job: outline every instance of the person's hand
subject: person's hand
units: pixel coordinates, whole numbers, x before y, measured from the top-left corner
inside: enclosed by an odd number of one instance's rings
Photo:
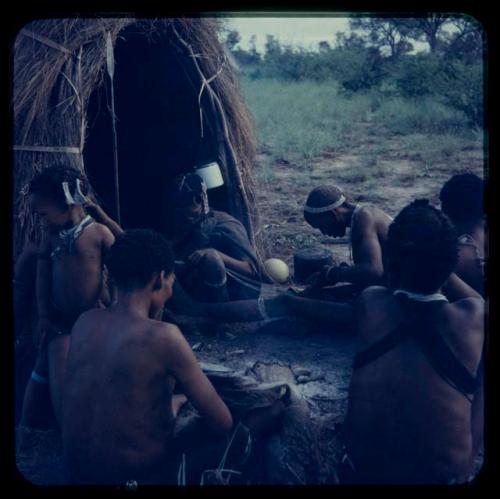
[[[50,318],[46,317],[40,317],[38,321],[38,335],[39,339],[38,344],[38,350],[40,350],[55,336],[60,335],[60,330],[53,322]]]
[[[315,273],[311,275],[307,281],[308,287],[315,289],[323,287],[329,285],[333,284],[331,276],[331,271],[334,267],[333,266],[325,265],[320,271]]]
[[[201,261],[207,254],[209,250],[207,249],[201,249],[193,252],[188,258],[188,262],[193,265],[198,265]]]
[[[97,221],[101,221],[103,217],[103,211],[101,207],[96,203],[89,199],[83,205],[83,206],[87,213],[88,214]]]

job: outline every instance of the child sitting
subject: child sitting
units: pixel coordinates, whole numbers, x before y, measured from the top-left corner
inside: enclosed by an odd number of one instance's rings
[[[72,326],[81,313],[99,305],[103,287],[103,254],[114,242],[114,237],[108,228],[94,221],[86,212],[82,205],[86,202],[90,187],[79,171],[64,164],[47,168],[33,178],[29,186],[30,205],[39,218],[42,228],[42,240],[37,250],[36,283],[36,294],[40,340],[38,358],[25,392],[21,426],[37,427],[51,405],[47,403],[50,389],[54,412],[58,420],[60,415],[61,391]]]

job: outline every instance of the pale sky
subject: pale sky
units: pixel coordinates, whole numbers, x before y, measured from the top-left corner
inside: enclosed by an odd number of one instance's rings
[[[241,40],[238,46],[245,50],[249,50],[249,42],[252,35],[256,35],[256,47],[259,52],[264,52],[267,33],[275,36],[281,43],[304,48],[310,50],[318,50],[319,42],[325,40],[334,46],[336,39],[336,34],[340,32],[349,32],[349,18],[339,15],[335,17],[328,16],[318,17],[309,16],[305,17],[253,17],[231,17],[225,18],[227,28],[237,30],[241,36]],[[428,44],[421,42],[412,41],[415,51],[427,50]]]
[[[240,34],[242,38],[240,44],[241,48],[248,49],[250,37],[255,34],[257,50],[263,51],[266,40],[266,34],[274,35],[281,42],[285,44],[290,44],[294,46],[302,46],[307,49],[317,49],[319,41],[325,40],[333,44],[335,40],[336,33],[343,31],[348,31],[348,19],[340,17],[249,17],[245,18],[228,18],[227,25],[229,29],[236,29]]]

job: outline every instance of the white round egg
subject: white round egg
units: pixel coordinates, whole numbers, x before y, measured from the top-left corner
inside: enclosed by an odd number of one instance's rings
[[[276,282],[282,284],[286,282],[290,274],[289,268],[287,264],[283,260],[276,258],[270,258],[264,262],[264,267],[266,272],[268,276]]]

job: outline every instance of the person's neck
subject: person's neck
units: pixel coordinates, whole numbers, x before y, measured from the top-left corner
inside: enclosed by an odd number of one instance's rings
[[[357,206],[356,204],[346,203],[347,204],[343,207],[343,211],[347,227],[351,227],[353,215],[355,210]]]
[[[82,206],[75,206],[71,208],[70,209],[70,216],[71,226],[76,226],[86,217],[86,213]]]
[[[131,291],[118,291],[117,301],[113,305],[114,309],[128,313],[137,317],[146,319],[154,317],[154,312],[152,308],[151,294],[149,290]]]

